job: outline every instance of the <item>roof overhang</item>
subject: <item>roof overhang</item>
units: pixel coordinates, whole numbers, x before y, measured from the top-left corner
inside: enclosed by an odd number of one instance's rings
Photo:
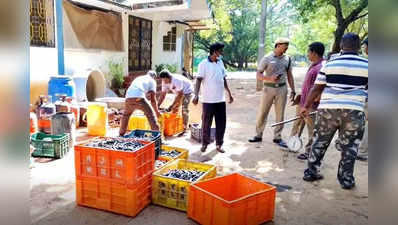
[[[204,24],[199,21],[213,18],[211,7],[207,0],[123,0],[69,0],[73,2],[84,5],[119,12],[123,12],[135,16],[140,17],[154,21],[171,22],[175,21],[180,22],[188,26],[187,30],[208,30],[209,28]],[[146,4],[147,8],[133,9],[135,4]],[[170,3],[171,1],[175,5],[158,6]],[[153,7],[147,4],[154,4]]]
[[[133,6],[132,14],[135,15],[144,17],[149,18],[154,21],[194,21],[199,20],[208,19],[212,17],[212,13],[209,5],[207,0],[186,0],[181,4],[170,6],[157,7],[151,8],[147,8],[135,9],[134,3]],[[160,0],[154,0],[152,2],[157,2]],[[151,2],[150,0],[146,2]]]
[[[190,27],[185,30],[188,30],[192,31],[199,30],[210,30],[210,28],[204,23],[198,20],[196,21],[186,21],[186,22],[189,26]]]

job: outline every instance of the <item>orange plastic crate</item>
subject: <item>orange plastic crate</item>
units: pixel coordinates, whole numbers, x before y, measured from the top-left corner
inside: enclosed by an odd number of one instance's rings
[[[40,131],[50,134],[51,132],[51,119],[39,119],[38,122],[38,127],[39,131]]]
[[[164,135],[167,136],[172,136],[176,134],[181,133],[183,130],[183,119],[181,115],[169,113],[164,113],[162,117],[162,121],[164,128]]]
[[[257,225],[274,219],[276,188],[270,185],[262,183],[237,173],[229,175],[216,178],[205,181],[192,184],[189,191],[188,217],[203,225]]]
[[[76,180],[76,201],[78,205],[85,206],[108,211],[129,216],[134,217],[151,203],[151,176],[148,176],[144,179],[143,179],[132,188],[120,184],[115,182],[94,178],[82,178]]]
[[[155,142],[138,141],[144,144],[144,147],[134,152],[127,152],[115,151],[98,148],[89,147],[82,145],[75,145],[75,166],[76,176],[78,179],[85,178],[100,178],[106,180],[128,185],[130,187],[141,181],[145,177],[152,174],[154,170],[155,152]]]

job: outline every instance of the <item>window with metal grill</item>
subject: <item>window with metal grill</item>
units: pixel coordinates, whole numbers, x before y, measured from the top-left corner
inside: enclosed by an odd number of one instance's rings
[[[168,32],[166,36],[163,36],[163,51],[176,51],[176,27],[173,27],[171,31]]]

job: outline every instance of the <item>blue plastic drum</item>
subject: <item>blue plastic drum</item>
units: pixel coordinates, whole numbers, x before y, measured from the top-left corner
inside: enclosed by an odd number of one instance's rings
[[[75,84],[72,78],[72,77],[64,75],[61,75],[57,76],[51,76],[50,80],[48,84],[48,95],[52,96],[52,102],[54,102],[58,100],[58,94],[64,94],[71,97],[76,97],[76,89]]]

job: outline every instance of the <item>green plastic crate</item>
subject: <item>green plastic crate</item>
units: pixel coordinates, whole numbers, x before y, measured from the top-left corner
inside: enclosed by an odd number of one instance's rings
[[[31,140],[32,144],[35,149],[33,153],[32,154],[33,157],[39,157],[52,158],[59,159],[63,157],[69,150],[69,134],[55,135],[51,135],[43,133],[39,133],[33,134]],[[42,140],[46,138],[51,138],[52,140],[50,141]]]

